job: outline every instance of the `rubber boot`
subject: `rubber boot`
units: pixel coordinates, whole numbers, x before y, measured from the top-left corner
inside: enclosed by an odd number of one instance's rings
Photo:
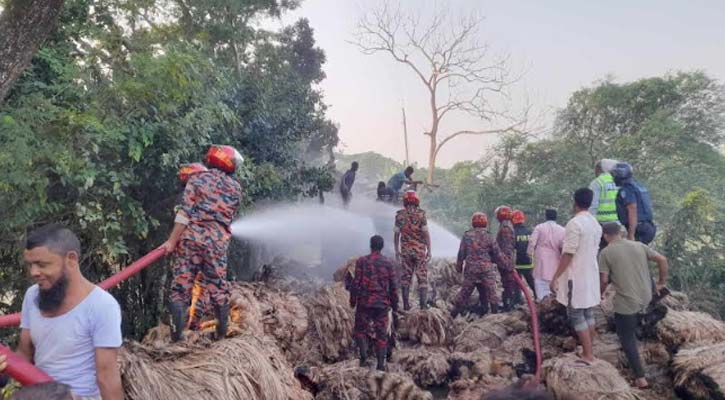
[[[421,310],[423,310],[428,309],[427,298],[427,288],[423,288],[419,289],[419,306]]]
[[[503,292],[502,296],[503,300],[503,310],[504,312],[508,312],[512,310],[512,294],[509,289],[505,289]]]
[[[228,303],[225,305],[218,306],[220,305],[215,306],[215,315],[217,319],[216,334],[216,340],[220,340],[226,337],[227,332],[228,328],[228,323],[229,311],[230,307]]]
[[[410,292],[410,288],[408,287],[402,287],[403,307],[405,311],[406,311],[410,310],[409,297]]]
[[[484,300],[485,301],[479,301],[479,307],[478,312],[479,310],[479,315],[482,316],[486,315],[489,311],[489,307],[488,303]]]
[[[185,304],[178,302],[171,302],[169,305],[169,309],[171,316],[171,338],[172,342],[178,342],[184,339],[183,331],[186,325],[186,308]]]
[[[461,310],[458,306],[454,306],[450,313],[451,317],[451,318],[455,319],[461,312]]]
[[[491,303],[490,306],[491,314],[497,314],[499,311],[499,305],[496,303]]]
[[[359,366],[364,368],[369,366],[367,362],[368,354],[368,343],[367,339],[363,338],[355,337],[355,341],[358,347],[360,356]]]
[[[386,371],[385,364],[386,348],[378,348],[377,350],[376,348],[377,366],[377,370],[380,371]]]

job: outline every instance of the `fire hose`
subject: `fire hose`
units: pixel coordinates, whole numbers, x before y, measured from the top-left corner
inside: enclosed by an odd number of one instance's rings
[[[535,372],[534,379],[527,384],[530,385],[539,385],[541,378],[541,370],[542,358],[540,340],[538,318],[537,311],[533,300],[528,290],[526,290],[527,286],[522,280],[517,272],[513,270],[513,276],[519,287],[524,294],[529,310],[531,317],[531,327],[536,358]]]
[[[8,374],[22,385],[29,385],[52,381],[50,377],[33,365],[4,346],[0,345],[0,354],[7,356],[7,367],[4,372]],[[167,253],[163,247],[159,247],[107,279],[97,285],[105,290],[110,289],[125,280],[135,275],[161,258]],[[16,326],[20,324],[20,313],[10,314],[11,315],[0,316],[0,328],[7,327]]]

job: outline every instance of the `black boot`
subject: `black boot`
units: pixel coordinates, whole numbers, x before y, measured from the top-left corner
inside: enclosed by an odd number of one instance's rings
[[[486,315],[489,311],[489,307],[488,303],[484,300],[485,301],[479,301],[479,307],[478,312],[480,316],[482,316]]]
[[[185,329],[186,321],[186,312],[187,307],[183,303],[177,302],[171,302],[169,305],[169,309],[171,316],[171,338],[172,342],[176,342],[184,340],[183,330]]]
[[[512,294],[509,290],[505,289],[502,295],[503,301],[503,310],[504,312],[508,312],[512,310]]]
[[[455,319],[461,312],[461,308],[457,307],[459,306],[454,306],[450,313],[451,317],[451,318]]]
[[[377,366],[377,370],[380,371],[386,371],[385,364],[386,348],[378,348],[377,350],[376,348]]]
[[[520,289],[516,289],[518,290],[515,290],[512,302],[514,306],[518,305],[522,303],[522,294]]]
[[[490,304],[491,314],[497,314],[499,311],[499,305],[496,303],[492,303]]]
[[[410,310],[409,297],[410,292],[410,288],[408,287],[402,287],[403,309],[407,311]]]
[[[428,308],[427,299],[427,290],[426,288],[422,288],[420,289],[419,290],[419,306],[421,310],[424,310]]]
[[[216,340],[220,340],[226,337],[227,332],[228,328],[228,323],[229,311],[230,307],[228,303],[225,305],[218,306],[220,305],[215,306],[215,314],[217,319],[216,334]]]
[[[367,339],[363,338],[355,337],[355,341],[358,347],[360,356],[359,366],[364,368],[369,366],[367,362],[368,352],[368,343]]]

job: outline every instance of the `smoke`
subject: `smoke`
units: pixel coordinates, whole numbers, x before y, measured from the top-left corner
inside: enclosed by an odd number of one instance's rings
[[[312,267],[320,267],[310,272],[329,279],[331,273],[351,257],[363,255],[369,253],[369,238],[375,234],[381,235],[385,241],[384,253],[389,256],[394,254],[393,241],[394,218],[397,208],[390,205],[358,196],[354,198],[348,208],[344,208],[337,198],[329,199],[324,205],[311,200],[307,202],[290,204],[277,204],[261,209],[234,222],[231,228],[235,237],[265,248],[265,254],[280,255]],[[429,219],[429,228],[432,244],[433,257],[456,257],[460,239]]]

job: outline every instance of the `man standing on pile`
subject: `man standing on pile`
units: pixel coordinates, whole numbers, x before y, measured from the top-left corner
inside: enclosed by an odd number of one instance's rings
[[[512,222],[514,226],[515,244],[515,270],[527,283],[534,294],[535,292],[535,287],[533,275],[533,264],[530,256],[528,252],[529,240],[532,233],[531,229],[524,225],[525,221],[525,214],[519,210],[515,210],[512,215]],[[514,303],[517,304],[521,303],[521,290],[516,287]]]
[[[619,222],[623,224],[627,230],[629,240],[638,241],[648,245],[654,238],[656,234],[656,227],[653,221],[653,215],[651,199],[647,188],[636,181],[633,177],[632,168],[630,164],[622,162],[617,164],[612,171],[612,175],[616,185],[620,187],[616,202],[616,211],[618,216]]]
[[[513,264],[515,248],[515,239],[513,226],[511,221],[513,210],[508,206],[499,206],[495,211],[496,217],[500,224],[496,239],[498,245],[505,259],[510,261],[503,264],[497,264],[501,276],[501,280],[503,288],[502,298],[503,302],[503,310],[507,312],[513,309],[515,293],[518,290],[516,282],[513,276],[514,272]]]
[[[616,198],[619,189],[615,183],[610,171],[616,166],[617,161],[609,159],[601,159],[595,166],[595,179],[591,182],[589,187],[593,192],[593,200],[589,211],[597,220],[602,225],[608,222],[617,221]],[[604,248],[607,244],[603,237],[600,242],[600,249]]]
[[[431,256],[431,244],[425,211],[419,208],[419,200],[415,191],[406,191],[403,201],[404,208],[396,212],[394,240],[396,260],[402,265],[401,283],[404,309],[409,311],[409,294],[413,275],[417,277],[421,310],[427,308],[427,270],[426,265]]]
[[[498,313],[498,297],[496,293],[496,268],[493,264],[502,265],[510,263],[504,256],[495,240],[486,229],[488,224],[487,215],[481,212],[475,212],[472,217],[472,229],[465,232],[461,241],[457,259],[456,270],[464,274],[463,284],[454,302],[454,308],[450,314],[454,318],[465,309],[474,288],[478,290],[481,316],[486,314],[490,308],[493,314]],[[465,271],[463,268],[465,262]]]
[[[388,314],[392,307],[393,314],[397,312],[398,296],[393,262],[381,254],[384,244],[383,237],[376,235],[370,239],[371,253],[367,256],[361,257],[356,261],[354,278],[350,290],[350,306],[356,309],[353,335],[360,352],[360,367],[367,366],[369,328],[372,322],[375,334],[375,352],[377,360],[377,370],[385,371],[385,360],[388,349]]]
[[[353,161],[349,170],[345,172],[341,179],[340,185],[339,187],[344,206],[348,205],[352,196],[352,187],[354,183],[357,170],[359,166],[357,161]]]
[[[397,200],[404,185],[408,185],[413,187],[413,190],[415,190],[417,185],[422,183],[422,181],[415,181],[411,178],[414,172],[414,168],[412,166],[408,166],[405,170],[394,175],[390,178],[387,184],[387,188],[394,193]]]
[[[574,194],[574,210],[575,216],[566,224],[563,252],[558,268],[550,285],[550,290],[557,294],[557,301],[561,304],[567,306],[569,320],[578,337],[583,349],[580,362],[589,365],[594,359],[592,342],[595,332],[595,322],[593,308],[600,304],[599,268],[597,261],[597,255],[602,234],[602,228],[593,216],[588,211],[594,194],[589,188],[580,188]]]
[[[174,228],[169,238],[163,245],[167,253],[176,251],[173,264],[174,280],[172,287],[170,309],[172,320],[172,341],[183,340],[183,330],[186,324],[186,311],[191,299],[191,290],[198,271],[202,273],[204,286],[213,304],[217,321],[217,339],[223,338],[227,332],[229,308],[229,293],[226,280],[227,251],[231,235],[230,227],[236,212],[241,203],[241,187],[234,177],[235,169],[240,166],[243,160],[238,151],[230,146],[212,145],[208,151],[205,162],[210,169],[191,176],[185,188],[181,209],[176,215]]]
[[[565,229],[556,222],[557,218],[557,211],[554,209],[545,209],[546,222],[540,224],[535,227],[530,239],[527,252],[534,260],[534,265],[533,275],[537,300],[541,300],[550,294],[550,284],[558,267],[562,251],[565,233]]]
[[[614,306],[616,330],[629,364],[635,375],[635,386],[642,388],[648,387],[641,359],[638,352],[636,338],[636,330],[639,323],[638,316],[640,312],[644,311],[652,299],[652,281],[649,270],[648,261],[656,261],[659,271],[659,279],[655,287],[658,292],[664,288],[667,279],[668,267],[668,262],[666,258],[642,243],[632,241],[622,238],[620,234],[622,227],[617,221],[608,223],[603,226],[603,235],[609,245],[599,253],[599,266],[602,295],[610,282],[615,288]]]

